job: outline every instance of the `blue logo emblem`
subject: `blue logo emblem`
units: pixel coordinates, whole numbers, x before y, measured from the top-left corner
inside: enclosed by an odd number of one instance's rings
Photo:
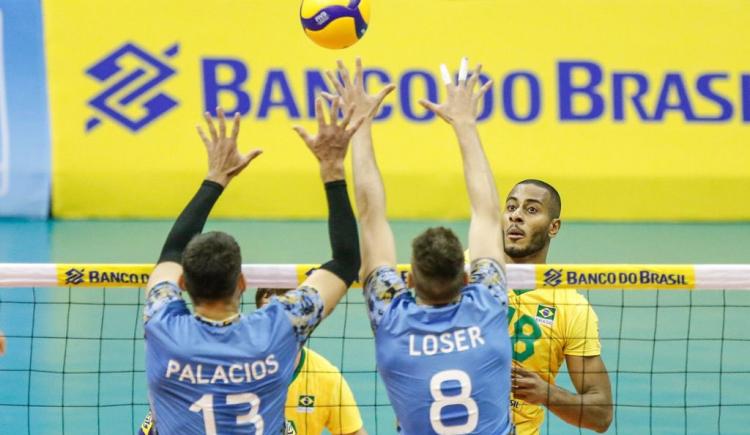
[[[562,269],[548,269],[544,274],[544,284],[548,286],[555,287],[562,283]]]
[[[85,269],[81,269],[71,268],[65,272],[66,277],[65,284],[77,285],[84,282],[84,275]]]
[[[171,97],[154,89],[175,74],[175,69],[163,61],[175,56],[179,51],[179,45],[175,44],[164,51],[162,60],[152,55],[132,43],[127,43],[88,69],[86,73],[104,85],[105,89],[87,103],[99,112],[134,132],[138,131],[176,106],[178,102]],[[95,115],[87,121],[85,128],[88,133],[103,121]]]

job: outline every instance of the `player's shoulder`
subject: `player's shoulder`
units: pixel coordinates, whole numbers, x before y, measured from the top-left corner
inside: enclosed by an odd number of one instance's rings
[[[158,283],[149,289],[146,300],[143,313],[143,319],[146,325],[153,325],[163,320],[177,316],[182,316],[190,314],[186,304],[181,295],[181,290],[179,286],[176,282],[166,280]]]
[[[326,369],[327,371],[338,370],[330,361],[320,354],[313,350],[309,348],[305,347],[303,351],[305,354],[306,361],[305,362],[306,366],[313,371],[319,368]]]
[[[588,299],[576,289],[556,289],[540,288],[533,290],[528,294],[539,301],[549,305],[553,305],[563,307],[575,307],[582,306],[586,307],[590,305]],[[514,290],[514,292],[524,294],[529,291]]]
[[[566,307],[568,307],[573,310],[577,310],[582,308],[587,309],[590,305],[590,303],[586,297],[576,289],[567,289],[565,290],[554,290],[555,294],[552,298],[560,298],[560,293],[563,293],[563,297],[561,299]]]

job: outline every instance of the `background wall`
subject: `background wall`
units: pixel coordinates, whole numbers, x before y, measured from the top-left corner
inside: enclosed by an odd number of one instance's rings
[[[461,55],[484,64],[485,78],[495,82],[482,111],[481,133],[502,194],[518,179],[533,177],[549,180],[561,190],[568,220],[741,220],[750,218],[750,202],[744,200],[750,187],[750,65],[746,60],[750,13],[743,1],[645,0],[597,2],[575,0],[526,3],[507,0],[374,0],[370,28],[360,43],[340,52],[314,46],[300,29],[297,0],[223,0],[218,2],[150,0],[48,0],[43,3],[53,138],[53,212],[58,217],[162,217],[175,215],[204,174],[204,152],[193,127],[204,112],[218,105],[243,114],[242,147],[263,147],[267,152],[229,191],[215,213],[224,217],[315,218],[324,214],[323,190],[318,186],[316,164],[290,127],[297,123],[310,125],[314,95],[326,86],[321,73],[341,57],[351,66],[356,55],[362,56],[368,69],[367,85],[377,89],[387,80],[399,86],[382,111],[375,132],[377,150],[389,193],[389,214],[396,218],[465,218],[468,212],[458,151],[450,128],[417,105],[418,98],[441,99],[443,92],[437,65],[444,62],[456,69]]]

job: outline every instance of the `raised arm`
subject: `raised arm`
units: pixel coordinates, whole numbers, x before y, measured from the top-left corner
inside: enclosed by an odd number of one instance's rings
[[[361,59],[357,58],[353,83],[348,71],[341,61],[338,62],[338,73],[340,80],[331,72],[327,72],[328,77],[338,93],[338,97],[328,94],[323,94],[331,101],[338,99],[344,106],[353,106],[355,119],[363,119],[363,124],[352,137],[353,153],[352,160],[355,195],[360,224],[361,238],[360,242],[362,259],[361,276],[363,280],[379,266],[396,266],[396,254],[394,237],[386,217],[386,202],[383,181],[374,155],[372,135],[372,122],[383,100],[396,87],[390,83],[376,95],[368,95],[364,87],[364,76]]]
[[[146,291],[148,297],[148,291],[157,284],[164,281],[177,281],[182,274],[181,257],[186,246],[195,235],[201,233],[211,209],[229,182],[246,168],[262,151],[257,149],[243,155],[239,153],[237,146],[240,124],[240,117],[238,113],[234,115],[232,132],[227,136],[225,114],[221,108],[217,108],[218,124],[218,132],[209,113],[204,114],[209,133],[208,135],[197,125],[197,131],[206,148],[208,160],[208,172],[199,189],[175,222],[166,240],[156,266],[150,277]]]
[[[443,78],[446,86],[447,98],[443,105],[424,100],[419,101],[423,106],[434,112],[453,127],[460,146],[463,162],[463,169],[472,212],[469,235],[470,260],[485,258],[494,259],[502,264],[503,258],[501,249],[497,242],[500,238],[500,212],[497,192],[493,175],[480,141],[476,121],[479,103],[492,84],[490,80],[475,92],[481,70],[481,65],[466,81],[466,63],[465,58],[461,65],[458,83],[454,84],[444,65],[442,66]]]
[[[314,137],[299,126],[293,127],[319,162],[321,179],[325,186],[329,214],[328,227],[333,259],[311,274],[302,285],[312,287],[318,291],[323,301],[323,317],[329,315],[351,284],[356,279],[360,264],[360,256],[356,222],[348,196],[345,178],[344,161],[352,135],[363,122],[361,118],[349,126],[354,112],[353,108],[348,108],[346,115],[342,122],[338,123],[339,100],[334,101],[330,114],[330,122],[326,122],[323,110],[323,99],[319,97],[316,101],[316,115],[318,123],[318,133]]]

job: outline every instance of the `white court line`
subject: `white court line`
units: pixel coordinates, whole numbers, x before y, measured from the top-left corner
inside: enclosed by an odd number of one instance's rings
[[[10,150],[8,126],[8,118],[6,98],[5,68],[3,46],[3,14],[0,8],[0,197],[6,195],[9,191],[10,173]]]

